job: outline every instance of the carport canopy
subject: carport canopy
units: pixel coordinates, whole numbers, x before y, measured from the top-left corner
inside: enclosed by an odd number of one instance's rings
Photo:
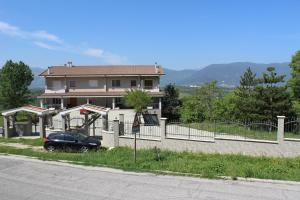
[[[82,109],[93,112],[103,115],[107,115],[107,113],[110,109],[111,108],[107,108],[94,105],[89,104],[86,104],[82,105],[68,109],[63,111],[59,113],[62,117],[63,116],[67,115],[72,112],[81,110]]]
[[[39,117],[40,135],[40,137],[44,137],[45,135],[45,127],[44,116],[51,114],[53,111],[35,106],[31,105],[27,105],[21,107],[12,109],[2,112],[2,114],[4,122],[4,135],[7,139],[9,136],[9,125],[8,127],[9,116],[13,116],[15,113],[20,112],[27,112],[37,114]],[[13,122],[13,128],[14,126],[14,120]]]
[[[13,115],[18,112],[28,112],[36,114],[39,116],[41,116],[46,115],[51,113],[52,112],[47,109],[38,107],[30,105],[26,105],[28,106],[24,106],[22,107],[16,108],[2,112],[2,115],[5,116],[9,116]]]

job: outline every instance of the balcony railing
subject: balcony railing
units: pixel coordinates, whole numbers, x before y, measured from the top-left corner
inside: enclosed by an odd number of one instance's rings
[[[45,89],[45,93],[65,93],[66,91],[67,90],[63,87],[57,88],[59,87],[46,87]]]

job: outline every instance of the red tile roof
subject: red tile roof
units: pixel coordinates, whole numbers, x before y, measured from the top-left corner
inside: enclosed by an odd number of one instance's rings
[[[75,76],[96,75],[157,75],[164,75],[164,72],[162,68],[158,65],[105,65],[83,66],[74,66],[74,65],[70,67],[66,66],[54,66],[50,67],[39,75],[42,76]]]

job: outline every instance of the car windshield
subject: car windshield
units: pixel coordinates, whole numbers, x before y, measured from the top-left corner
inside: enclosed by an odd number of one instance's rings
[[[73,133],[74,138],[78,140],[83,140],[87,138],[88,136],[85,135],[81,133]]]

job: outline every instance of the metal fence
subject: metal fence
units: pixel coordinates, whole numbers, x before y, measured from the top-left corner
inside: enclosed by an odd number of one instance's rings
[[[284,136],[285,138],[300,139],[300,120],[298,119],[289,119],[285,122],[284,127]]]
[[[194,140],[214,140],[213,124],[201,123],[185,123],[178,121],[169,121],[166,126],[166,137],[169,138],[183,139]]]
[[[147,139],[160,139],[161,137],[161,129],[159,125],[147,125],[141,124],[140,126],[140,130],[136,133],[136,137],[138,138]],[[135,133],[132,132],[133,122],[121,122],[119,126],[119,130],[120,136],[133,137],[134,137]]]
[[[171,138],[185,139],[194,140],[213,140],[217,137],[219,139],[247,140],[254,140],[252,139],[261,140],[270,140],[272,141],[277,140],[277,124],[270,122],[253,122],[243,123],[236,121],[205,121],[201,122],[185,123],[178,121],[171,121],[167,123],[166,130],[166,137]]]
[[[253,139],[258,140],[265,140],[276,141],[277,139],[277,123],[269,122],[248,122],[244,123],[236,121],[216,121],[215,124],[215,133],[216,137],[223,139],[232,139],[249,140]]]

